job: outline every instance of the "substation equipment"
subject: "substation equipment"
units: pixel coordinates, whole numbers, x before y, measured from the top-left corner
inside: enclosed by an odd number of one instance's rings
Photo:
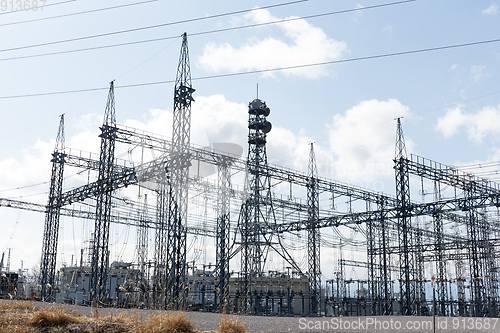
[[[242,313],[258,315],[429,315],[431,311],[444,316],[482,316],[497,317],[499,313],[498,271],[500,186],[496,183],[419,156],[407,154],[400,119],[397,119],[396,150],[394,161],[396,191],[394,196],[319,177],[313,144],[310,145],[308,171],[304,173],[268,163],[266,144],[272,125],[267,119],[271,111],[265,102],[257,98],[248,104],[248,154],[246,159],[214,149],[192,145],[190,141],[191,105],[194,101],[186,33],[184,33],[174,92],[173,127],[171,139],[116,124],[114,85],[111,81],[100,137],[101,145],[98,159],[65,147],[64,116],[61,117],[55,148],[52,154],[52,167],[48,204],[42,205],[0,198],[0,205],[45,213],[45,217],[38,298],[48,302],[56,301],[103,306],[111,305]],[[60,216],[88,219],[95,221],[86,259],[81,256],[80,265],[64,266],[57,275],[56,264]],[[366,248],[366,261],[347,260],[340,256],[334,278],[322,282],[320,251],[325,255],[334,247],[342,249],[350,240],[328,245],[320,231],[328,229],[338,233],[339,228],[356,231],[365,238],[356,245]],[[134,225],[137,229],[137,263],[110,262],[109,240],[111,223]],[[200,266],[187,260],[187,238],[193,236],[215,238],[216,263]],[[140,209],[127,211],[115,201],[117,191],[127,186],[140,186],[156,196],[156,207],[148,206],[146,198]],[[188,214],[189,192],[199,194],[215,203],[217,216],[211,224],[192,223]],[[115,150],[117,143],[152,150],[159,156],[150,161],[132,165],[116,158]],[[67,166],[95,172],[98,180],[63,192],[64,171]],[[433,187],[433,197],[415,201],[410,198],[410,176],[419,177],[424,191],[424,180]],[[299,264],[286,239],[301,236],[305,247],[307,265]],[[199,165],[211,166],[217,173],[217,182],[206,181],[194,172]],[[424,275],[431,268],[435,272],[437,297],[435,306],[429,297],[430,279]],[[359,267],[367,271],[367,279],[346,278],[346,267]],[[287,265],[280,270],[269,269],[270,252]],[[245,174],[245,187],[239,190],[231,183],[234,173]],[[274,191],[276,184],[290,184],[290,196],[277,195]],[[148,260],[148,239],[150,230],[154,230],[154,253]],[[305,202],[292,197],[292,187],[308,194]],[[332,207],[320,207],[320,196],[330,196]],[[334,201],[348,203],[346,211],[335,210]],[[85,202],[92,207],[92,211],[75,208],[74,204]],[[453,196],[442,196],[444,186],[453,191]],[[230,270],[230,262],[236,263],[239,271]]]

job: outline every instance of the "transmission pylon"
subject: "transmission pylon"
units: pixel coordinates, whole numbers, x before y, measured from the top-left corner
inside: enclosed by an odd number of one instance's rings
[[[56,140],[55,148],[52,154],[52,165],[51,178],[45,223],[40,271],[40,276],[41,294],[42,300],[49,301],[53,300],[52,290],[54,286],[56,265],[57,250],[59,226],[61,204],[60,199],[62,192],[65,155],[64,113],[60,118],[59,128]]]
[[[317,223],[319,216],[319,194],[316,183],[318,178],[315,154],[314,149],[314,144],[311,142],[308,170],[308,175],[309,179],[307,189],[308,217],[308,273],[309,283],[310,305],[310,315],[313,316],[318,314],[320,310],[320,296],[321,280],[320,257],[320,232]]]
[[[104,302],[107,298],[106,291],[107,274],[109,261],[109,233],[112,191],[113,185],[114,161],[116,130],[115,102],[114,93],[114,81],[111,81],[104,118],[100,136],[101,140],[98,176],[98,181],[101,186],[98,191],[96,201],[96,218],[95,222],[91,264],[92,268],[90,283],[91,293],[91,300],[94,305]]]
[[[187,287],[186,282],[186,230],[188,199],[188,190],[189,168],[190,164],[189,157],[191,110],[191,104],[194,100],[192,95],[196,89],[192,89],[190,65],[188,49],[187,34],[184,32],[177,72],[174,94],[173,127],[172,140],[172,157],[171,162],[172,182],[174,202],[177,206],[176,213],[173,218],[172,236],[175,238],[176,244],[172,251],[168,251],[168,261],[174,281],[172,281],[170,300],[176,308],[185,306],[186,297],[185,292]]]
[[[400,275],[401,311],[403,315],[412,315],[414,311],[415,291],[414,258],[410,250],[413,243],[411,225],[411,219],[409,210],[410,206],[410,198],[409,175],[405,142],[400,118],[397,118],[396,155],[394,160],[395,164],[396,196],[399,210],[397,214],[398,226],[399,254]]]

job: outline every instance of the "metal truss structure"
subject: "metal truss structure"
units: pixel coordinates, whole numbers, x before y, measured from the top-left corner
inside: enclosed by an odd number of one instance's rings
[[[115,137],[116,121],[114,91],[114,82],[112,81],[110,86],[103,124],[101,128],[101,144],[98,174],[98,181],[100,184],[96,194],[96,217],[95,222],[91,264],[92,265],[90,285],[91,299],[95,306],[96,305],[103,302],[106,297],[105,293],[107,280],[107,272],[109,264],[109,232],[111,208],[111,200],[113,188],[114,161],[115,145]]]
[[[319,217],[319,194],[317,190],[316,183],[318,176],[314,148],[314,144],[311,142],[308,171],[309,180],[309,184],[307,188],[308,218],[309,219],[307,248],[308,256],[308,271],[309,283],[310,305],[310,313],[314,315],[320,312],[321,271],[320,264],[320,231],[317,227],[316,224]]]
[[[54,283],[56,268],[57,246],[57,242],[59,230],[59,223],[61,204],[61,196],[63,185],[63,176],[65,156],[64,115],[61,115],[55,148],[52,154],[52,168],[48,202],[45,221],[40,271],[41,279],[40,283],[41,287],[41,297],[43,300],[52,301],[52,287]]]
[[[313,145],[310,146],[308,171],[304,173],[268,163],[266,145],[271,125],[266,119],[270,112],[266,103],[257,99],[248,104],[248,154],[245,158],[190,144],[191,104],[194,100],[186,34],[184,33],[174,92],[173,134],[171,139],[116,124],[114,86],[111,82],[101,133],[101,143],[99,159],[70,150],[64,145],[64,119],[62,115],[52,159],[52,172],[47,206],[0,198],[0,206],[37,211],[45,214],[41,267],[41,298],[47,302],[55,299],[57,248],[60,216],[68,216],[95,221],[91,245],[91,302],[97,306],[111,303],[106,288],[109,275],[109,229],[111,223],[131,225],[138,229],[137,259],[143,304],[155,308],[186,309],[191,301],[187,295],[192,292],[188,279],[188,261],[187,239],[194,236],[215,238],[215,266],[212,310],[222,312],[234,311],[255,314],[277,313],[267,301],[287,299],[289,315],[292,302],[302,303],[302,313],[312,316],[331,311],[344,315],[358,314],[375,315],[429,315],[431,311],[444,316],[499,316],[498,276],[500,235],[500,185],[490,181],[406,152],[401,120],[397,118],[396,147],[394,162],[396,196],[390,195],[319,177]],[[282,275],[290,286],[292,276],[306,277],[307,288],[296,294],[282,284],[276,289],[270,281],[279,274],[272,270],[270,260],[275,254],[289,272]],[[331,295],[322,296],[321,256],[330,255],[334,250],[340,252],[339,266],[331,282]],[[146,198],[131,209],[118,200],[120,189],[138,185],[156,197],[156,206],[148,206]],[[153,150],[158,157],[137,164],[120,162],[114,155],[117,145]],[[201,224],[188,209],[194,193],[214,203],[215,218]],[[97,180],[63,192],[63,174],[68,167],[95,173]],[[346,246],[364,247],[366,260],[344,260],[342,252]],[[213,167],[216,179],[211,181],[189,171],[190,167],[201,164]],[[422,200],[411,200],[412,176],[420,179]],[[366,271],[366,279],[356,279],[346,277],[346,265]],[[430,271],[436,277],[437,305],[429,303]],[[148,262],[148,230],[154,230],[154,253]],[[234,174],[246,175],[244,189],[237,189]],[[289,185],[290,193],[285,198],[275,193],[279,185]],[[293,197],[293,189],[307,196],[305,202]],[[356,233],[362,240],[343,236],[342,230]],[[306,255],[303,264],[293,255],[301,251]],[[325,197],[332,202],[332,207],[320,206]],[[231,265],[241,268],[234,279]],[[93,211],[76,207],[82,203],[92,207]],[[259,286],[266,278],[269,282],[266,288]],[[355,293],[351,292],[351,284],[359,285]],[[291,244],[295,242],[303,245],[302,249]],[[343,210],[335,205],[344,202]],[[149,275],[148,266],[152,266],[153,274]],[[286,307],[280,303],[281,312]],[[236,286],[230,287],[235,278]]]
[[[167,252],[167,263],[171,274],[169,290],[169,301],[177,308],[181,307],[185,308],[187,295],[183,292],[186,288],[186,231],[185,226],[187,219],[188,198],[189,162],[190,131],[191,117],[191,102],[194,101],[192,94],[196,91],[192,88],[191,81],[191,74],[188,49],[187,34],[183,33],[183,38],[175,85],[174,96],[173,122],[172,145],[170,164],[171,172],[171,184],[173,191],[173,201],[176,205],[170,221],[168,237],[174,243],[172,248],[176,250]]]

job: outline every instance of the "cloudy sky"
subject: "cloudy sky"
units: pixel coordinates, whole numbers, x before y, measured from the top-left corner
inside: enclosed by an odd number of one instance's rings
[[[46,204],[50,166],[50,153],[53,148],[60,114],[66,114],[66,139],[68,147],[94,152],[99,150],[98,126],[101,122],[107,95],[105,87],[115,78],[117,87],[147,83],[156,83],[116,89],[117,122],[170,137],[173,86],[183,31],[188,33],[192,75],[196,101],[193,105],[192,142],[204,146],[219,142],[231,142],[246,147],[246,104],[256,97],[258,83],[259,97],[269,104],[273,129],[269,136],[268,156],[271,163],[307,171],[308,143],[315,141],[319,175],[388,193],[394,193],[392,162],[395,134],[395,117],[402,117],[408,147],[411,152],[448,164],[468,165],[500,160],[500,42],[383,57],[370,58],[374,56],[500,39],[500,14],[498,1],[417,0],[384,6],[392,1],[307,0],[290,3],[269,0],[205,1],[46,0],[44,9],[16,12],[9,6],[0,8],[0,115],[0,197]],[[0,245],[3,249],[12,248],[11,268],[32,267],[40,257],[44,215],[0,208]],[[86,227],[67,218],[64,222],[66,262],[71,254],[77,254],[81,243],[80,232],[69,240],[67,236]],[[75,175],[65,180],[65,188],[79,185],[86,175]],[[253,72],[280,68],[286,69],[243,75],[216,77],[222,74]]]

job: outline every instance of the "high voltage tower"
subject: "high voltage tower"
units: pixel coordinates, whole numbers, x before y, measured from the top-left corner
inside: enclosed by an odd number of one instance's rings
[[[498,255],[500,236],[500,185],[461,170],[407,152],[401,122],[397,119],[394,166],[396,191],[394,196],[319,177],[314,146],[310,144],[308,169],[305,173],[269,164],[266,146],[271,125],[267,118],[271,113],[267,103],[257,98],[248,104],[248,156],[242,159],[229,144],[214,143],[213,147],[198,147],[190,143],[191,105],[194,101],[187,38],[184,33],[175,84],[172,139],[116,124],[114,85],[111,81],[100,137],[101,143],[99,158],[64,146],[64,119],[62,115],[53,156],[48,205],[40,205],[0,198],[0,205],[45,213],[39,297],[47,302],[63,297],[78,304],[134,306],[165,309],[193,309],[254,314],[309,315],[428,315],[433,312],[445,316],[482,316],[497,317],[499,313]],[[82,258],[79,266],[62,268],[62,275],[74,274],[65,287],[55,274],[60,216],[94,220],[94,227],[90,236],[86,263]],[[136,263],[124,263],[110,259],[110,227],[111,223],[137,227]],[[215,264],[189,260],[190,245],[199,237],[214,238]],[[69,167],[95,174],[97,180],[67,191],[63,190],[64,173]],[[320,260],[332,256],[339,253],[334,278],[325,282]],[[141,163],[121,160],[115,156],[123,145],[130,151],[141,148]],[[119,193],[129,186],[141,186],[137,203],[122,197]],[[199,197],[204,199],[203,224],[193,211]],[[343,251],[362,248],[362,258],[345,259]],[[347,267],[366,273],[366,278],[348,277]],[[421,198],[413,200],[409,189],[420,183]],[[430,275],[435,276],[436,304],[432,304]],[[148,259],[149,234],[154,240],[154,250]],[[144,161],[144,150],[153,152],[153,158]],[[276,192],[284,187],[290,188],[286,196]],[[214,213],[208,214],[207,203],[212,205]],[[294,194],[306,196],[306,200],[297,199]]]

